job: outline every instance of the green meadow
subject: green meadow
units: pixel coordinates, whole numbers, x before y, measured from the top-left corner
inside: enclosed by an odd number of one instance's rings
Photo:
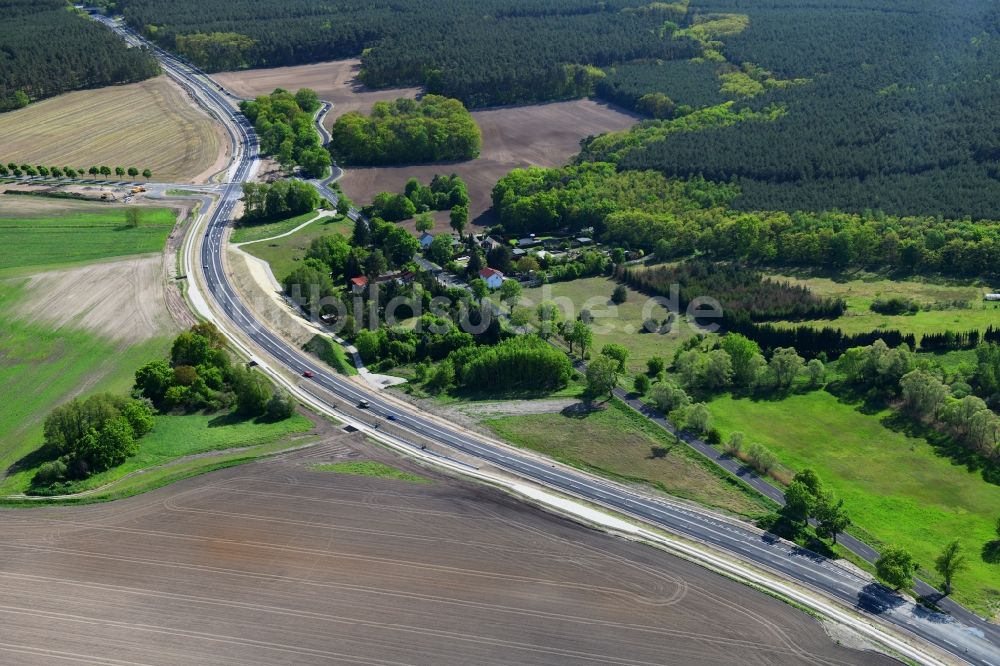
[[[972,470],[942,453],[928,438],[907,432],[892,410],[869,414],[827,392],[815,391],[778,400],[735,399],[726,395],[708,403],[714,424],[725,438],[735,429],[744,432],[748,442],[759,442],[775,453],[782,464],[796,471],[812,467],[831,491],[843,499],[856,526],[882,544],[897,544],[912,553],[921,566],[921,575],[934,584],[941,583],[933,570],[934,559],[950,540],[960,537],[970,566],[955,578],[954,598],[984,613],[991,604],[1000,604],[1000,568],[981,559],[981,549],[985,543],[997,537],[993,529],[1000,516],[1000,486],[985,481],[980,470]]]

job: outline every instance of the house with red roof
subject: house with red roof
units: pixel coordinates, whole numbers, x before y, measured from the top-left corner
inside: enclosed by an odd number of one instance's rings
[[[479,275],[486,283],[490,289],[498,289],[502,284],[505,278],[504,274],[500,271],[492,268],[487,267],[480,270]]]

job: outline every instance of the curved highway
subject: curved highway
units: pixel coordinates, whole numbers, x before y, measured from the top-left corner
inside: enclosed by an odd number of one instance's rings
[[[194,87],[224,118],[234,140],[235,163],[218,203],[209,220],[200,251],[206,291],[211,294],[221,310],[244,335],[297,376],[311,371],[315,384],[352,405],[366,399],[374,413],[395,415],[394,425],[544,485],[638,518],[666,531],[700,541],[781,574],[788,579],[819,590],[919,636],[961,660],[984,666],[1000,666],[1000,646],[989,637],[991,625],[972,626],[903,601],[886,589],[828,559],[750,528],[666,501],[658,501],[628,489],[561,466],[550,465],[505,446],[495,444],[384,400],[377,391],[368,390],[338,375],[284,341],[256,319],[230,283],[223,264],[225,230],[242,193],[241,183],[251,178],[259,156],[256,136],[248,121],[219,94],[218,89],[171,56],[157,49],[165,69]],[[141,39],[132,32],[126,33],[130,41]],[[327,198],[337,195],[324,187]],[[126,32],[119,25],[111,24],[118,32]]]

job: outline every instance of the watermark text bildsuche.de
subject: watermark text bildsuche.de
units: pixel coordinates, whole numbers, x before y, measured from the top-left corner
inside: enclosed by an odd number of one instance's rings
[[[375,282],[365,287],[368,295],[350,294],[350,306],[336,296],[320,297],[320,285],[293,285],[289,297],[296,303],[309,303],[299,309],[312,323],[325,325],[332,333],[341,333],[349,315],[357,322],[366,322],[365,328],[375,329],[384,324],[394,326],[412,318],[419,318],[428,313],[452,322],[465,332],[475,335],[486,332],[494,318],[507,316],[511,309],[524,308],[529,311],[531,323],[539,323],[537,309],[541,303],[550,304],[558,310],[557,321],[574,321],[579,317],[590,326],[595,334],[657,332],[665,321],[670,320],[670,331],[686,324],[699,333],[717,332],[723,313],[721,305],[714,297],[702,296],[691,299],[682,312],[679,295],[679,285],[671,285],[668,296],[641,296],[641,324],[637,327],[620,316],[619,306],[605,294],[595,294],[579,302],[565,296],[554,296],[551,284],[542,285],[539,299],[521,296],[513,303],[502,302],[497,291],[479,302],[470,295],[457,300],[446,296],[434,296],[425,306],[425,299],[418,295],[394,296],[382,306],[382,292]],[[429,331],[440,335],[450,330],[446,324],[429,324]],[[471,317],[469,302],[477,304],[478,317]],[[633,304],[637,294],[629,294]]]

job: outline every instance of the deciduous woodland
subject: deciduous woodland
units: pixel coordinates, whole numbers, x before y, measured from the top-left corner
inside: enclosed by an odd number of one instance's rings
[[[0,0],[0,14],[3,18],[3,28],[0,32],[0,112],[20,108],[33,101],[73,90],[139,81],[153,76],[160,71],[154,59],[141,49],[128,49],[122,40],[106,28],[69,9],[63,0]]]
[[[357,112],[349,112],[339,117],[332,128],[330,149],[333,157],[342,163],[352,165],[380,165],[463,160],[478,157],[481,145],[481,132],[472,117],[460,101],[435,95],[427,95],[418,100],[401,98],[391,102],[376,102],[369,117]]]

